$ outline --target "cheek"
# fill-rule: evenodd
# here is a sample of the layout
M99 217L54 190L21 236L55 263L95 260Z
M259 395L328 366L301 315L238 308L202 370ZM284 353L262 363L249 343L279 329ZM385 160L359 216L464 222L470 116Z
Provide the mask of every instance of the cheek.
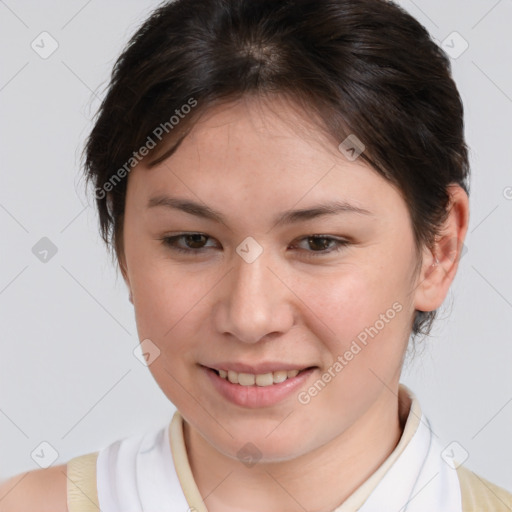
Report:
M179 319L185 315L190 308L193 297L189 286L191 279L181 267L171 264L160 251L154 249L154 241L148 241L147 248L142 244L127 244L127 262L130 273L130 283L133 295L136 321L140 339L148 338L161 340L171 333L175 325L179 325Z
M376 369L389 367L395 369L401 360L407 339L406 331L409 321L409 310L405 303L408 291L405 271L394 267L380 268L375 264L347 269L340 273L297 283L297 295L302 298L306 306L303 310L303 317L308 318L309 328L316 333L328 350L329 356L334 361L339 356L343 357L354 372L352 378L358 379L357 374L368 376L368 367L374 365Z
M158 261L154 260L145 262L141 259L134 274L134 304L136 324L139 340L149 339L158 349L158 355L149 366L150 372L170 401L176 404L183 402L182 387L190 388L188 369L190 365L196 363L195 347L189 341L197 338L197 330L202 320L197 315L205 315L204 302L200 300L210 287L206 286L204 279L197 279L179 267L171 266L168 261Z
M399 276L393 276L389 270L383 271L361 267L347 270L342 273L313 278L309 280L301 279L296 286L297 294L308 308L314 312L319 321L323 322L326 330L331 330L333 334L343 334L343 338L356 335L358 330L376 322L382 314L391 308L395 302L399 302L406 292L405 281L400 282Z
M205 294L204 280L199 283L195 282L193 278L185 276L180 272L166 273L158 272L154 267L149 273L139 268L140 280L134 288L135 301L134 301L136 321L140 332L143 336L159 339L162 343L176 337L176 333L183 333L187 326L194 317L200 302L201 296Z
M208 335L212 307L210 300L214 295L214 289L221 276L218 272L210 272L203 270L194 270L189 266L172 263L163 256L157 256L133 258L134 270L132 274L135 317L139 340L149 339L158 346L163 356L159 363L179 372L181 363L195 362L194 351L198 349L190 340L201 342L199 330Z
M318 377L321 382L315 381L310 388L302 390L301 403L309 402L312 408L326 417L325 421L334 426L342 422L349 424L357 419L382 390L383 382L390 383L399 376L403 355L409 338L406 334L407 312L400 299L404 291L395 283L387 282L397 275L379 278L380 271L376 273L366 269L351 269L351 271L325 280L325 285L320 288L316 287L317 293L309 294L308 304L312 310L309 314L309 328L315 332L325 347L327 357ZM307 287L304 283L302 293L307 296ZM333 403L337 404L337 408L332 408Z

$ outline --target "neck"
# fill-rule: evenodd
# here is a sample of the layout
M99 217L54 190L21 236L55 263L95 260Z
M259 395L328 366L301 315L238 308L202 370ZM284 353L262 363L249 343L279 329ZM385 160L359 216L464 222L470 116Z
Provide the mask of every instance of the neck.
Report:
M385 388L379 399L348 429L328 443L296 459L271 463L259 463L252 467L247 467L219 452L184 421L184 436L190 465L197 486L209 512L232 512L239 511L254 512L264 510L272 512L286 510L292 512L298 511L329 512L339 506L364 482L370 477L394 450L400 439L410 405L410 401L402 401L400 409L398 397ZM398 384L395 391L398 395Z

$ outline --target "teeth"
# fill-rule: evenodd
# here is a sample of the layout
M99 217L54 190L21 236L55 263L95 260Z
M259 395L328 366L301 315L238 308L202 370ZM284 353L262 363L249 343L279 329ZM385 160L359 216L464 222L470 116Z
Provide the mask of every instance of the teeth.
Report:
M263 386L261 387L272 385L274 382L273 377L273 373L271 372L269 373L256 375L255 377L255 381L257 386ZM240 378L239 381L240 383Z
M251 386L255 384L256 375L244 373L239 373L238 376L238 382L240 385L247 386Z
M273 373L273 379L274 383L277 383L284 382L288 377L287 373L289 373L285 370L280 370L282 371L277 371Z
M282 370L261 374L238 373L231 370L227 371L223 370L218 370L220 377L225 379L234 384L238 384L244 386L251 386L258 385L256 386L264 387L283 382L289 378L292 378L298 375L299 370Z

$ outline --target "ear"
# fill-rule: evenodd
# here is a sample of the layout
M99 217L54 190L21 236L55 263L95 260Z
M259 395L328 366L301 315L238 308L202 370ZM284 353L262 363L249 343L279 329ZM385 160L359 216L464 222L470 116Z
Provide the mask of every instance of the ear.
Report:
M415 309L422 311L434 311L440 307L446 296L457 271L460 258L465 247L463 243L467 232L469 217L469 197L462 187L456 184L451 184L448 188L450 199L448 207L449 214L440 231L440 235L436 240L434 247L424 251L421 271L417 277L415 292Z

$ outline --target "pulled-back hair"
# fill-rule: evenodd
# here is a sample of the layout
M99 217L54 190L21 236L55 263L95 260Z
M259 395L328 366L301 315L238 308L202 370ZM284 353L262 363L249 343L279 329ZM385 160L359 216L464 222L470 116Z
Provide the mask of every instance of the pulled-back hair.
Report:
M219 102L235 100L249 94L264 97L275 94L292 99L336 146L353 133L364 145L363 159L401 192L410 213L419 263L423 246L431 247L448 212L448 184L458 184L468 193L469 164L464 136L463 105L451 74L450 61L421 24L395 3L381 0L178 0L165 3L155 10L134 35L115 64L108 89L85 147L85 171L87 182L93 182L102 238L118 259L123 250L122 232L127 180L131 169L152 144L165 138L166 152L158 157L158 162L171 155L205 110ZM416 311L412 334L429 334L436 312Z

